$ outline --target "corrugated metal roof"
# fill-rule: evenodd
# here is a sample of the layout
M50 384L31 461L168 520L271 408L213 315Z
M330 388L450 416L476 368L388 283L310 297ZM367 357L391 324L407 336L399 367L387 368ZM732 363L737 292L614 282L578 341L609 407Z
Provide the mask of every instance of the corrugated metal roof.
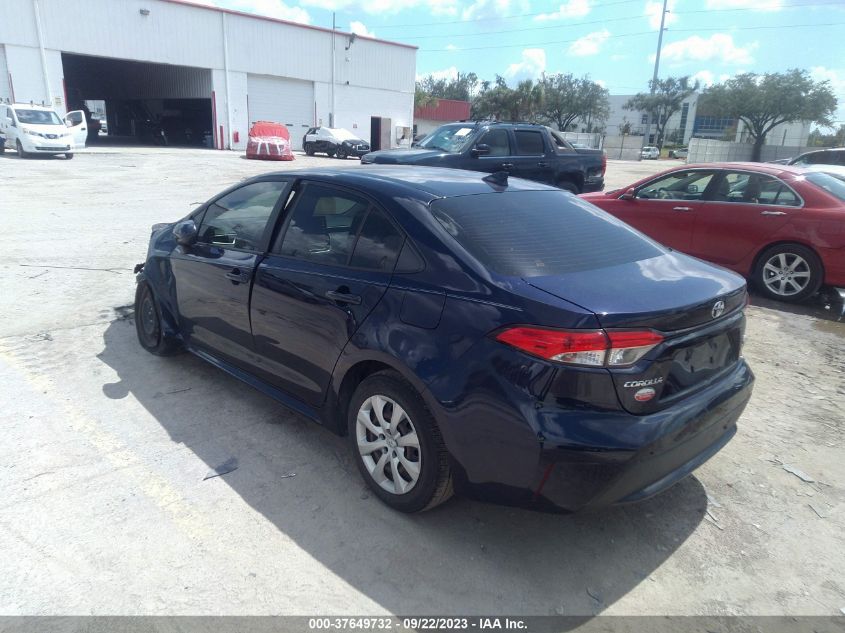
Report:
M418 119L444 121L452 121L468 119L470 115L471 102L459 100L439 99L437 105L417 108L414 115Z

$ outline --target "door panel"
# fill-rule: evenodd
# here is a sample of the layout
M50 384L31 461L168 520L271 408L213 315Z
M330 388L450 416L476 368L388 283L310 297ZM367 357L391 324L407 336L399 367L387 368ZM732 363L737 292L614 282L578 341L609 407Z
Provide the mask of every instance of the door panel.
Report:
M521 130L517 129L513 131L516 151L512 161L514 166L512 170L513 175L530 180L552 184L554 177L554 160L546 155L551 148L546 148L542 132L538 130Z
M514 174L513 154L509 132L504 128L494 128L488 130L474 145L485 144L490 147L490 152L474 159L475 163L472 168L478 171L493 173L499 171L506 171Z
M190 247L177 247L171 255L181 329L188 343L206 349L241 368L249 368L252 362L252 337L249 318L250 289L259 254L265 250L273 220L289 187L288 180L272 180L244 185L210 203L204 212L199 229L198 242Z
M69 130L73 135L75 149L82 149L86 146L88 125L85 114L82 110L68 112L64 119Z
M781 180L765 175L739 171L722 173L707 194L707 200L702 203L698 212L694 230L691 254L725 265L735 265L770 242L774 234L791 219L794 214L800 212L800 199Z
M298 193L285 230L270 255L259 264L252 295L251 312L254 344L259 360L259 376L313 407L322 404L336 362L348 341L386 291L404 238L385 214L362 196L344 189L308 183Z

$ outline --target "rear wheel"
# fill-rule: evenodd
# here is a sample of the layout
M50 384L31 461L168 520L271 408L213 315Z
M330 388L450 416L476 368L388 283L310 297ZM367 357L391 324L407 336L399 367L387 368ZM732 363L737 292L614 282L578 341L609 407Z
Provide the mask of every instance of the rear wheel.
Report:
M580 193L579 189L575 183L567 179L562 179L564 180L559 181L558 186L560 188L576 195Z
M141 346L150 353L161 356L171 355L179 351L181 347L178 341L164 337L161 325L159 306L147 282L142 282L137 285L135 303L135 316L136 332Z
M823 272L821 263L818 257L810 248L797 244L781 244L769 248L761 255L754 273L754 282L760 292L769 298L789 302L800 302L816 293L823 282Z
M25 151L24 151L21 143L19 139L17 140L16 141L16 149L17 153L20 158L26 158L30 155Z
M348 411L348 431L353 457L366 483L381 500L396 510L411 513L431 509L453 496L452 479L447 452L437 424L418 393L394 372L376 373L362 381L353 394Z
M314 154L314 148L312 143L306 143L304 147L306 155L311 156L315 155Z
M334 157L336 152L337 151L333 148L328 148L326 152L326 154L330 157Z

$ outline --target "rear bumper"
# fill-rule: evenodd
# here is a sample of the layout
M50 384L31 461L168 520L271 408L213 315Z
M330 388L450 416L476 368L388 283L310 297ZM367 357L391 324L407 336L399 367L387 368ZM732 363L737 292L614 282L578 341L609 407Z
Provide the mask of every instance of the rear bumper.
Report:
M559 409L555 411L535 405L517 407L525 417L522 421L512 420L510 427L511 438L486 438L487 445L496 446L495 453L479 459L478 455L458 466L456 488L464 494L486 500L544 510L573 511L639 501L660 493L685 477L719 451L736 433L736 423L751 396L755 376L741 359L728 373L699 392L659 412L640 416L621 412ZM496 460L497 469L462 468L461 465L489 463L490 458ZM533 451L524 431L533 430ZM505 445L510 447L510 456L505 458Z

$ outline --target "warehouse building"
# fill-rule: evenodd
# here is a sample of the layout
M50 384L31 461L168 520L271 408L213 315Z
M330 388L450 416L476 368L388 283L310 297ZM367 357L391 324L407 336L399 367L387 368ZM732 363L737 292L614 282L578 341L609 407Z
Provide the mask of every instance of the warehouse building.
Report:
M172 145L208 145L221 149L244 149L250 124L263 119L287 125L294 149L300 149L306 129L315 125L347 128L377 148L395 147L409 139L413 113L416 47L176 0L3 0L0 18L0 100L52 104L59 114L82 107L85 102L104 101L109 135L154 143L153 130L166 129Z

